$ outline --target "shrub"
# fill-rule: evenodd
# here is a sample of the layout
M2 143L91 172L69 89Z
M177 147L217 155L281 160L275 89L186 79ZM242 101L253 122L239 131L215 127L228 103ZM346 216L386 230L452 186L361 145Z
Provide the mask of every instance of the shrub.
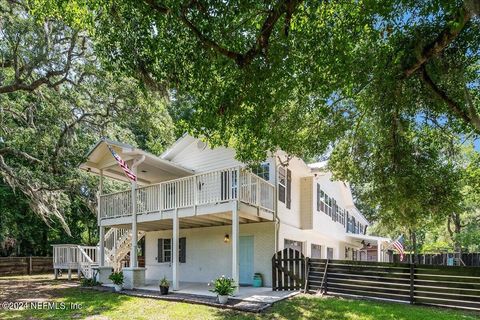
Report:
M213 286L213 289L208 290L216 293L219 295L225 296L229 296L233 294L236 288L234 280L231 278L227 278L223 275L210 283L209 282L209 286Z
M101 285L102 284L95 279L96 278L87 279L89 278L85 278L81 279L80 283L82 287L91 287L99 285Z
M123 272L113 272L109 277L110 280L116 285L122 285L124 281L124 279Z

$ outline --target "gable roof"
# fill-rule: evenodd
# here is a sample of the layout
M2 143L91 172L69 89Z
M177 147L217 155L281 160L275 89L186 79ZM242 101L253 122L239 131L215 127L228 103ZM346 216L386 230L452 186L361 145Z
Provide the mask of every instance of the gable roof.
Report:
M128 144L108 139L100 139L87 154L86 161L79 166L80 168L99 175L102 170L105 176L122 181L130 181L125 176L122 170L113 157L108 149L107 145L111 146L119 156L131 166L131 162L136 158L145 157L145 159L138 167L137 177L140 184L149 184L194 174L193 170L189 169L145 151Z

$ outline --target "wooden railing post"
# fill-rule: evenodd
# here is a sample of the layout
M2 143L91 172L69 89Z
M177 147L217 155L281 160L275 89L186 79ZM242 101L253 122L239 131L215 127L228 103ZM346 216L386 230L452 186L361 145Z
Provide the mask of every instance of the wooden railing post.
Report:
M410 304L414 304L415 303L414 292L414 288L415 270L415 264L413 263L408 264L410 265Z

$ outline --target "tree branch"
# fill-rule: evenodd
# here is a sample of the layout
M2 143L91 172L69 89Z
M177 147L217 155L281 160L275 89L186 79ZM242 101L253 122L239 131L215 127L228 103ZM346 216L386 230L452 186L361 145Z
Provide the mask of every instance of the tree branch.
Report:
M430 77L425 67L422 66L421 78L425 84L436 97L446 103L450 110L465 122L473 125L474 129L477 133L480 133L480 117L473 108L470 108L469 112L465 111L458 103L448 96L446 92L436 85Z
M468 1L464 1L463 5L457 10L457 14L454 18L454 23L449 23L445 29L434 39L434 41L428 44L419 51L421 51L415 61L404 69L402 78L408 78L422 67L428 60L441 52L457 37L464 28L467 23L477 12L477 10L480 5L480 0L470 0Z
M303 1L299 0L279 0L277 4L269 11L256 38L255 43L244 53L236 52L224 47L201 32L201 31L187 16L189 9L198 4L197 0L192 0L182 7L179 18L200 42L205 46L226 57L235 61L237 65L241 68L250 64L256 56L267 53L269 41L275 26L279 19L285 14L284 31L285 35L288 35L288 30L293 13L298 6ZM149 7L161 14L167 14L171 13L171 9L152 0L143 0Z

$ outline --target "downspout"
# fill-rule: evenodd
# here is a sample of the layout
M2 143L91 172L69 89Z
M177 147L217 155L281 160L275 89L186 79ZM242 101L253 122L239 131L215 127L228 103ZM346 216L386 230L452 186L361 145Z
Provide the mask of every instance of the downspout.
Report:
M275 195L274 199L275 199L274 213L274 217L275 223L274 221L275 233L275 253L279 251L279 234L280 220L278 217L278 166L282 164L277 165L277 161L276 157L273 157L274 161L275 167L274 165L275 170L274 174L275 178L274 182L275 188Z

